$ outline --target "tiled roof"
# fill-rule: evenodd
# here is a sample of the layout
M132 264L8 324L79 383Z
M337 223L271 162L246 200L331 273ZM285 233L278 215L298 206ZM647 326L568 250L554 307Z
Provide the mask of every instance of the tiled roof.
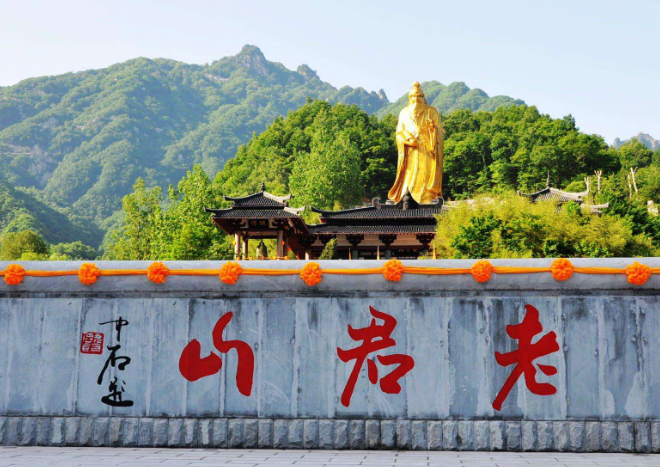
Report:
M590 209L590 212L596 214L602 214L603 210L609 208L609 203L604 203L606 204L594 205L582 205L583 208L587 208Z
M525 195L533 200L534 202L539 201L555 200L561 202L570 202L572 201L581 203L583 201L583 197L586 196L586 193L576 193L568 192L549 187L547 187L537 192Z
M384 225L339 225L318 224L308 226L311 234L393 234L416 233L436 233L436 224L430 224Z
M260 219L271 218L301 218L294 210L289 208L281 209L255 209L231 208L229 209L220 210L214 209L207 209L207 212L212 213L215 219L227 219L250 218Z
M224 196L225 200L232 201L234 207L282 207L287 205L291 195L288 195L284 197L279 197L264 191L256 193L243 197L230 197Z
M362 207L340 211L325 211L312 208L312 211L319 213L323 219L337 219L395 219L416 218L433 219L442 212L442 205L420 205L419 207L403 210L400 204L394 205L382 204L379 208L374 206Z

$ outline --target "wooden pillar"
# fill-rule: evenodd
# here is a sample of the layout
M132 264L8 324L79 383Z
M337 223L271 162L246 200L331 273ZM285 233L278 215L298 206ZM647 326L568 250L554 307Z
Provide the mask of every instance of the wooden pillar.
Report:
M380 241L384 244L385 248L384 257L388 260L392 258L392 253L391 244L395 241L396 241L397 236L395 235L388 234L386 235L380 235L379 237Z
M235 232L235 238L234 253L235 259L239 259L240 257L241 238L239 232Z
M249 240L247 236L245 236L243 240L242 250L243 254L243 259L248 259L249 254L248 245Z
M288 258L289 250L288 235L284 239L283 255L281 256L287 256Z
M280 258L284 256L283 251L283 231L280 229L278 229L277 234L277 257Z
M355 260L359 260L359 251L358 246L364 239L364 235L346 235L346 240L350 243L352 247L350 250L350 259Z

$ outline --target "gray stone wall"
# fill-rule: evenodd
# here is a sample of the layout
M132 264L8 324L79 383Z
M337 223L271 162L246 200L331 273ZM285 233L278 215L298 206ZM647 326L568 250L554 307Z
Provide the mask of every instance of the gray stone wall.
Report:
M623 422L571 421L434 420L314 419L196 418L69 417L0 417L0 445L13 446L92 446L157 447L245 448L310 449L357 449L543 451L660 453L660 422L633 421Z
M10 287L0 280L0 349L0 437L2 444L200 446L323 448L481 449L658 452L660 424L660 277L654 276L642 287L626 283L625 275L576 275L567 282L557 282L548 274L494 276L487 284L478 284L469 276L435 276L405 275L400 283L386 282L381 275L363 276L325 275L321 284L310 288L296 276L266 277L246 276L230 287L215 277L170 276L165 284L155 285L142 276L101 277L91 288L81 284L76 277L26 278L20 286ZM378 384L370 384L365 363L348 408L339 402L355 361L344 363L337 357L337 348L352 349L361 344L349 338L348 327L363 328L370 324L370 305L395 318L394 345L380 354L401 353L413 357L416 366L400 380L400 394L385 394ZM556 386L555 395L540 396L530 392L521 376L499 412L491 404L514 367L498 366L494 353L514 351L519 344L505 333L506 326L523 321L526 303L538 308L543 331L533 339L555 331L560 350L533 362L557 367L556 375L537 374L538 380ZM182 350L193 338L200 342L202 357L213 350L211 331L219 317L231 310L234 315L225 332L225 339L239 339L249 344L255 355L254 383L249 398L238 391L235 380L238 362L235 350L220 354L223 364L219 373L192 382L182 378L178 365ZM108 392L109 379L116 376L125 383L123 397L134 402L132 407L111 407L100 401ZM94 355L80 353L81 332L104 332L104 354ZM109 355L108 345L122 345L117 354L132 358L123 371L110 365L100 385L96 381ZM574 260L576 266L624 267L634 259ZM245 262L244 267L301 268L297 261ZM413 266L469 267L473 261L412 261ZM25 269L76 269L80 263L25 263ZM167 262L170 268L220 268L221 262ZM552 260L506 260L492 263L513 266L548 266ZM375 262L339 261L321 265L336 268L374 267ZM99 268L146 268L149 263L98 263ZM127 320L118 343L113 326L98 324L120 318ZM660 267L659 258L636 259L652 267ZM380 379L394 367L378 366Z

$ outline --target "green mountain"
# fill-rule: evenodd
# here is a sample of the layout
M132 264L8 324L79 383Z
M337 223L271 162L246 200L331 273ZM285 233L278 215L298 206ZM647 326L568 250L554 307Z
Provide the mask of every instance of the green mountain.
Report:
M525 105L524 101L501 95L490 97L483 90L476 88L471 90L464 82L455 82L447 86L435 81L421 83L427 102L435 107L443 114L447 114L453 111L461 109L466 109L488 111L493 111L500 106L517 105ZM388 105L384 105L381 109L377 111L377 115L382 116L389 114L393 114L397 116L402 109L408 104L408 97L407 92L396 101Z
M129 192L137 177L144 177L148 185L166 185L177 182L194 164L200 164L212 178L253 134L262 132L274 119L300 107L310 98L334 103L355 104L371 114L397 113L406 96L391 104L384 93L368 92L362 88L336 88L322 81L310 67L303 65L293 72L281 64L268 61L257 47L245 46L237 55L223 58L209 65L192 65L171 60L138 58L102 69L25 80L13 86L0 88L0 175L14 188L31 189L30 201L66 216L70 224L82 218L104 228L109 217L121 207L121 198ZM502 104L519 104L523 102L502 96L489 97L479 89L470 90L461 82L447 86L431 81L425 89L431 102L445 112L459 108L491 110ZM92 245L97 246L102 236L98 228L88 229L93 237ZM41 230L47 238L56 238L49 223ZM0 211L0 219L9 217L8 213ZM59 226L64 229L68 224L60 221Z
M80 241L86 244L96 244L102 233L96 226L72 214L55 209L39 199L34 193L24 189L13 188L8 182L0 180L0 238L6 233L30 230L41 234L46 241L53 244Z

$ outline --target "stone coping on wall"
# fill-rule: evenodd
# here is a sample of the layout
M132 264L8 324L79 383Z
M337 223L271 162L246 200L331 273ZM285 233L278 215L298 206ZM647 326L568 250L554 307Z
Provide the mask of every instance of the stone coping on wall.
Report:
M385 280L382 274L356 275L325 274L321 283L311 287L306 285L298 275L276 276L241 276L234 285L223 284L217 276L169 276L164 284L153 284L144 275L134 276L102 276L91 286L83 285L76 276L46 277L25 277L20 285L10 286L0 279L0 294L94 294L105 293L120 294L197 293L221 295L234 295L272 293L324 295L330 293L354 294L380 292L391 293L446 292L467 292L472 293L506 291L521 292L530 291L571 292L588 293L601 290L647 292L660 290L660 275L655 274L642 286L634 285L627 282L625 274L574 274L569 280L561 282L554 279L550 273L518 274L493 274L487 283L477 283L470 274L452 275L404 274L400 282L392 282ZM570 259L575 267L597 267L624 268L636 261L653 268L660 268L660 258L609 258L605 259ZM402 262L407 266L453 268L470 268L477 260L412 260ZM318 261L321 268L346 269L379 268L385 261L338 260L334 261ZM288 261L239 261L243 268L299 269L309 262L292 260ZM77 270L83 262L48 262L24 261L19 263L27 270ZM527 267L549 267L554 259L510 259L490 260L494 266ZM170 269L220 269L225 261L164 261ZM102 269L146 269L153 261L95 261L96 266ZM0 262L0 271L13 262Z
M333 449L475 450L660 453L660 422L637 421L615 422L585 421L415 420L314 419L166 418L74 417L0 417L0 441L3 446L105 446L231 448Z

